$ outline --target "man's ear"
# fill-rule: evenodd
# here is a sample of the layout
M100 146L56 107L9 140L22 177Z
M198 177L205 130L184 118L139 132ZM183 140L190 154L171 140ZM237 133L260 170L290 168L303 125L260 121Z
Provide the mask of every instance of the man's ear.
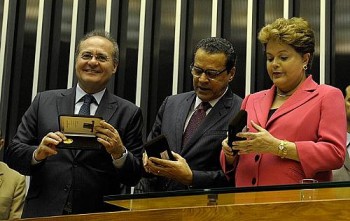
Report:
M228 74L230 75L229 80L230 83L233 79L235 75L236 69L234 66L229 72Z
M117 70L118 66L118 63L114 63L113 75L114 74L115 74Z

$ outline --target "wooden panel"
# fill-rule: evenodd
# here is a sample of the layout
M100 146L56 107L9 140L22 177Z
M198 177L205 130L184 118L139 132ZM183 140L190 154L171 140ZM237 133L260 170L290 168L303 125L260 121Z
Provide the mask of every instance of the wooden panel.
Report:
M331 188L313 189L295 190L273 191L250 192L240 193L227 193L218 195L217 205L240 204L268 203L277 202L295 202L302 201L301 194L308 194L312 192L314 200L337 199L350 199L350 187L344 187L342 188ZM168 197L139 199L107 201L108 203L133 210L145 210L149 209L172 208L185 207L202 206L206 206L210 203L207 195L197 195L195 196L184 196Z
M219 194L217 205L207 206L207 195L175 197L158 198L127 201L123 200L110 202L116 205L127 203L132 209L129 211L63 216L29 219L24 220L53 221L59 221L63 220L71 221L96 220L94 221L111 220L111 221L118 220L134 221L141 220L165 220L169 221L188 220L195 221L218 220L223 221L230 220L251 221L258 220L262 221L301 220L315 220L319 221L328 220L344 220L350 218L350 187L334 188L315 189L314 200L303 201L299 198L302 190L292 190L261 192L233 193Z
M59 221L63 220L72 221L78 221L93 220L97 221L108 220L112 221L117 220L135 221L144 220L163 220L172 221L187 220L196 221L217 220L224 221L229 220L252 221L256 220L265 221L276 221L315 220L319 221L328 220L345 220L350 217L350 210L348 209L350 205L350 200L328 200L324 201L315 201L297 202L275 203L250 204L198 207L177 208L169 209L163 209L139 211L120 212L116 212L100 214L92 214L54 217L31 219L27 219L25 220L52 221Z

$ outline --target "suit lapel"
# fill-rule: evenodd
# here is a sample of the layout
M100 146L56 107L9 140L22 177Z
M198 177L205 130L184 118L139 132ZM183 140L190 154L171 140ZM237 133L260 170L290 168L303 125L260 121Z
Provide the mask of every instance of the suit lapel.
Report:
M74 114L75 102L75 95L76 87L73 87L62 92L60 97L58 98L56 103L58 116L63 115L72 115ZM76 151L71 150L67 150L61 149L63 150L59 150L63 153L61 154L66 154L71 158L77 157L76 156Z
M109 121L118 107L119 106L114 104L118 102L117 101L111 94L106 88L106 90L96 111L95 116L99 116L101 117L107 122Z
M215 125L215 123L221 120L221 118L225 117L231 105L232 101L232 93L229 89L227 92L216 104L205 118L198 128L191 137L187 144L183 146L183 149L181 153L184 153L191 149L191 146L195 143L202 137L205 132Z
M191 95L186 98L181 106L183 107L178 109L179 110L176 117L175 133L176 139L176 147L175 152L179 153L183 150L182 143L184 128L188 114L195 100L195 95L194 91Z
M70 115L74 114L75 98L75 87L73 87L61 93L61 97L58 98L56 103L57 105L58 115Z
M265 128L266 126L266 125L268 118L268 113L269 111L274 98L274 90L272 87L269 91L268 89L265 94L254 101L254 109L257 111L253 112L256 114L257 122L254 122Z
M62 115L67 114L71 115L74 114L75 100L75 87L72 88L67 90L63 92L62 91L61 97L57 99L57 103L58 115ZM98 107L96 111L95 115L103 117L104 120L108 121L116 110L114 104L118 101L112 97L110 93L106 90Z

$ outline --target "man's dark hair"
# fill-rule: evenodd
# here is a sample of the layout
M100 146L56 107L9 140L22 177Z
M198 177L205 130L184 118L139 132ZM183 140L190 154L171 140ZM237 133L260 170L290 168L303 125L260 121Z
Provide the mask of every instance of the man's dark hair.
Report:
M83 36L80 40L76 48L75 55L76 59L80 52L80 47L81 43L91 37L95 37L96 36L104 38L108 40L113 44L114 48L113 52L112 53L113 60L117 65L119 61L119 48L117 42L113 39L115 38L111 37L110 33L102 30L94 30Z
M206 52L210 54L223 53L225 54L227 58L226 65L226 70L229 71L234 67L235 67L236 63L237 56L234 48L231 42L225 39L217 37L211 37L200 40L199 42L198 42L195 48L193 57L196 53L198 49L202 49ZM193 59L194 61L194 56Z

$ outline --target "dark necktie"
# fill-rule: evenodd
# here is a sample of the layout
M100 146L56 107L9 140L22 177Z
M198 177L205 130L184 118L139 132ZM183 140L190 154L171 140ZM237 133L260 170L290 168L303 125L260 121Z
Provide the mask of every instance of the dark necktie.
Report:
M90 94L87 94L82 97L83 103L83 104L80 109L79 111L79 115L90 115L90 105L91 103L95 103L96 102L94 97Z
M199 126L205 117L206 116L206 112L211 106L209 102L202 102L198 107L191 117L185 131L183 135L183 145L185 145L189 140L195 131Z

